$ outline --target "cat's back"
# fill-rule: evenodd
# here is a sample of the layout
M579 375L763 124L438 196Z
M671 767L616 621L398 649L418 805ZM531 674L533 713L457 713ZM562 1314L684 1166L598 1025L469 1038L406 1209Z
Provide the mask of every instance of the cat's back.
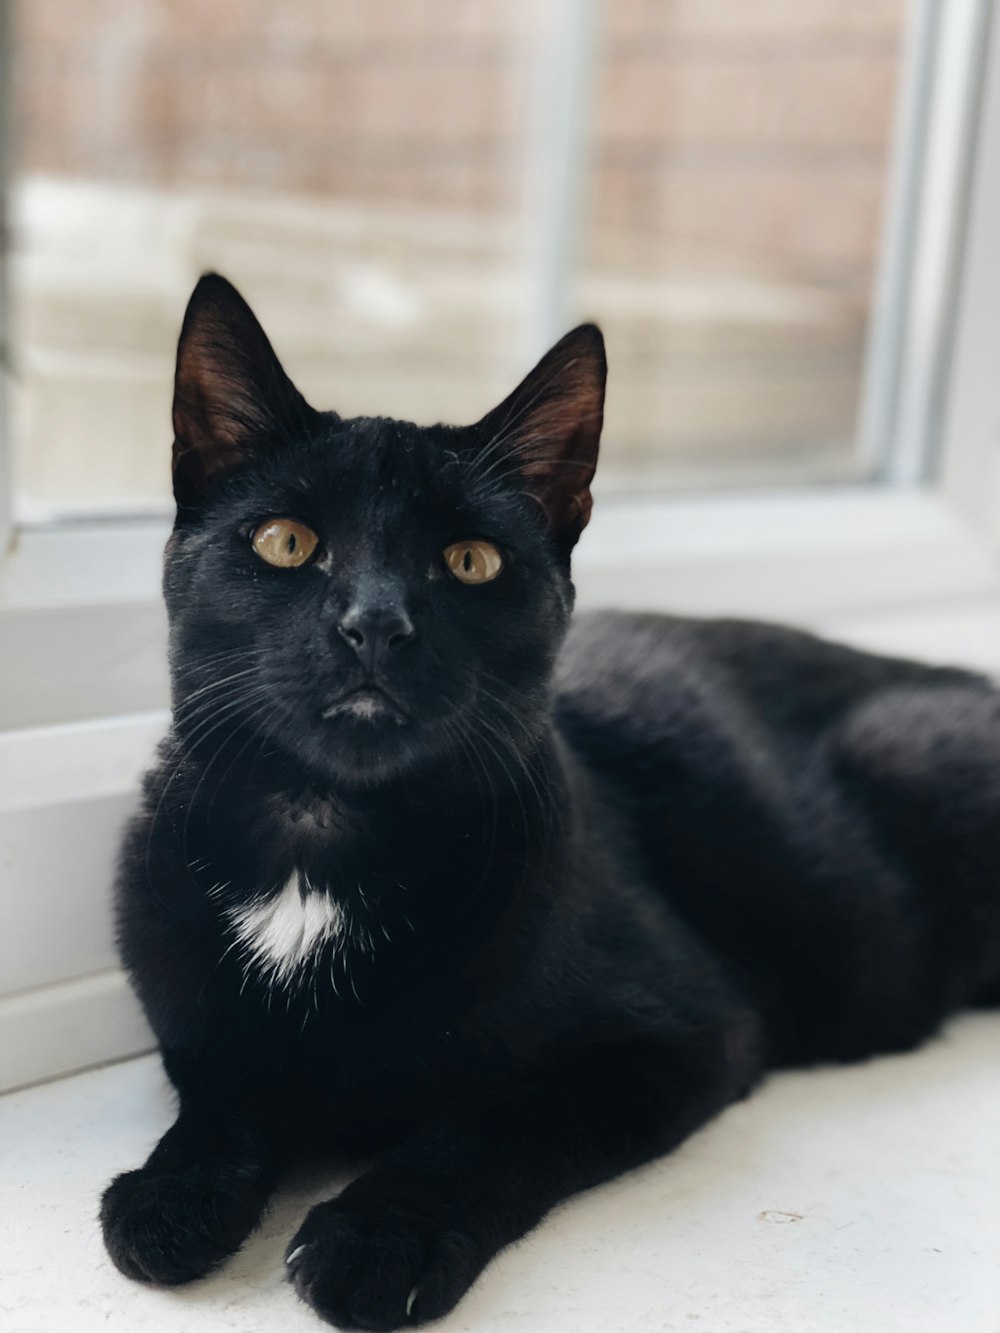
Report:
M871 783L916 799L914 772L924 771L943 734L961 749L970 736L1000 765L1000 694L979 675L861 652L793 629L751 621L600 612L581 616L573 625L557 670L556 724L571 750L597 778L609 799L624 806L631 824L659 842L668 829L673 846L710 842L728 866L751 844L787 854L841 858L845 839L856 839L872 800ZM960 783L963 802L969 800L969 775L936 773L938 804ZM863 787L869 793L860 807L857 798ZM984 754L977 770L990 767Z
M581 617L574 626L558 669L557 723L568 745L618 815L647 881L726 960L757 1007L769 1014L776 1061L856 1057L876 1050L901 1049L924 1037L953 1005L996 992L1000 929L995 913L995 869L1000 846L1000 692L979 675L861 653L796 631L750 622L603 613Z
M965 671L934 667L856 650L788 627L740 619L706 619L600 610L575 617L556 668L557 716L562 730L576 747L621 748L649 756L665 744L683 750L732 748L792 755L867 699L894 688L984 687L981 678Z

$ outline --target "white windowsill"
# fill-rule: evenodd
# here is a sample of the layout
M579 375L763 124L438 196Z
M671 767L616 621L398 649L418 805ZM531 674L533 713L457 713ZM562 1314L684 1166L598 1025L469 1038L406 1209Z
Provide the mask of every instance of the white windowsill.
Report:
M1000 1322L995 1256L1000 1248L1000 1155L996 1150L996 1107L1000 1098L1000 1014L965 1016L921 1052L855 1066L778 1075L670 1156L572 1200L491 1264L453 1315L434 1326L444 1333L593 1333L649 1329L816 1333L996 1333ZM152 1290L120 1277L104 1253L96 1218L99 1193L115 1173L139 1164L173 1118L173 1100L155 1058L145 1058L0 1098L0 1128L7 1168L0 1176L0 1234L5 1274L3 1304L10 1333L237 1333L317 1333L321 1326L283 1278L283 1251L310 1204L333 1194L343 1178L317 1172L286 1182L259 1230L218 1274L178 1291Z
M121 823L134 801L137 779L166 727L165 625L158 587L165 523L134 523L25 531L0 576L0 639L12 648L0 655L0 837L14 852L0 862L0 1027L13 1035L29 1016L38 1058L8 1043L0 1068L0 1089L137 1052L150 1040L116 981L108 895ZM968 665L1000 675L1000 588L994 547L938 495L870 488L602 503L579 551L576 566L580 606L613 605L704 614L739 614L786 620L879 651ZM73 1036L83 1019L104 1038L95 1047Z
M595 506L595 517L575 555L575 572L582 599L713 613L719 607L745 614L768 614L754 607L772 607L787 620L801 607L813 614L890 602L981 592L999 581L994 535L979 531L942 492L869 485L671 497L604 497ZM163 519L65 525L22 530L0 572L0 613L54 611L72 606L141 606L159 600L162 553L170 525Z
M579 607L612 606L706 615L743 615L822 628L831 620L1000 594L1000 571L994 534L979 530L942 493L861 486L728 495L602 499L574 559ZM24 530L0 573L0 687L0 733L147 711L167 706L166 624L160 591L162 553L169 527L165 521L134 521Z

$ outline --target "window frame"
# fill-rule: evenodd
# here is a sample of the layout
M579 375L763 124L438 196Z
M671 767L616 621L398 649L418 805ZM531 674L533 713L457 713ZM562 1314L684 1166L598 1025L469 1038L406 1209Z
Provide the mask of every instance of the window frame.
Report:
M1000 262L993 239L1000 235L1000 29L994 0L955 0L953 7L917 0L899 110L904 139L891 192L858 422L870 474L863 483L669 496L600 496L575 564L581 606L605 603L697 614L742 614L819 626L826 618L1000 594L1000 374L993 362L1000 339ZM66 900L107 912L108 870L104 836L121 811L168 718L164 709L123 699L117 715L91 712L37 727L0 729L0 835L6 818L15 832L26 809L25 762L34 767L33 808L53 843L48 873L65 885ZM34 673L79 673L75 655L44 651L49 629L53 646L71 614L84 634L107 635L107 617L149 615L150 652L165 652L162 622L150 613L160 606L160 563L170 521L164 518L76 522L10 529L10 486L0 487L0 641L21 616L31 618L39 660L20 663L25 681ZM0 1032L13 1036L19 1055L0 1069L0 1088L148 1049L151 1040L114 962L109 931L102 965L81 975L48 976L40 954L38 987L0 995ZM539 276L551 283L536 312L534 336L547 342L568 309L567 274L547 270L557 218L578 206L584 185L575 167L563 173L537 222ZM566 139L590 76L592 28L557 46L574 64L563 71L547 142L551 151L573 151ZM57 833L66 812L93 811L93 835L61 846ZM95 788L90 756L113 754L120 769L112 790ZM563 22L594 23L594 5L566 6ZM0 415L0 481L10 480L11 453ZM15 869L7 900L31 895L34 886ZM5 334L6 303L0 305L0 342ZM0 27L0 61L9 50Z
M9 41L10 29L9 6L0 3L0 568L8 552L13 535L13 473L9 426L9 370L11 359L10 319L6 261L9 231L9 120L7 99L9 86Z
M868 475L852 485L820 483L735 492L724 490L657 496L607 496L584 549L587 567L620 568L638 534L626 524L602 526L599 515L635 506L635 517L662 532L695 510L710 517L716 500L746 541L748 559L762 560L758 519L783 498L810 504L820 490L843 501L846 514L863 491L883 496L887 515L905 515L914 489L940 498L943 514L964 509L972 526L963 539L975 540L978 519L986 556L992 545L993 514L983 514L983 497L993 486L990 443L983 436L983 421L991 415L993 381L976 362L971 331L990 326L983 293L991 270L982 214L996 216L1000 171L988 155L1000 136L996 123L1000 63L994 0L958 0L947 8L931 0L913 0L896 116L899 147L892 172L858 413L857 444ZM571 319L571 281L565 239L572 236L585 193L583 139L594 66L597 0L561 0L551 19L539 81L535 133L547 162L563 164L558 171L531 165L531 182L546 181L545 190L533 189L537 300L528 323L531 351L543 351ZM0 614L27 601L55 607L159 598L159 581L148 559L150 541L162 542L169 527L166 517L128 517L15 526L12 519L12 454L6 414L0 418L0 535L9 537L0 548ZM828 595L839 609L857 595L868 605L865 589L838 588L831 572ZM686 556L676 540L659 547L663 575ZM775 605L780 608L787 561L774 561ZM104 540L110 559L100 559L100 582L84 576ZM744 568L743 555L729 542L735 570ZM909 521L889 524L908 542ZM6 303L0 303L0 340L4 340ZM0 25L0 61L9 49ZM0 167L4 161L4 126L0 123ZM910 595L903 575L899 594Z

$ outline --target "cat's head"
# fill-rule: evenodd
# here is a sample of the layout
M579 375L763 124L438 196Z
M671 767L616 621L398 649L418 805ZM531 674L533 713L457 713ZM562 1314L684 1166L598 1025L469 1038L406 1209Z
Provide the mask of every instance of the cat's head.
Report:
M550 672L571 610L570 553L588 520L602 418L606 366L601 334L585 325L564 336L505 401L472 427L424 426L386 418L345 418L312 409L290 382L248 305L227 281L211 274L199 281L187 309L179 343L175 386L173 476L178 518L167 550L164 585L170 619L175 725L191 744L213 752L222 744L280 755L331 784L367 788L415 772L426 762L473 749L482 759L522 749L546 718Z

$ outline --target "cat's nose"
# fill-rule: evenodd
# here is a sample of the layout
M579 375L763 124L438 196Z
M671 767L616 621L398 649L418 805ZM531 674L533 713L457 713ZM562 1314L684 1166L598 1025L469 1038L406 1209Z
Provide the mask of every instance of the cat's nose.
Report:
M397 606L355 604L350 607L338 624L338 632L355 650L368 670L373 670L405 643L414 637L415 629L406 611Z

